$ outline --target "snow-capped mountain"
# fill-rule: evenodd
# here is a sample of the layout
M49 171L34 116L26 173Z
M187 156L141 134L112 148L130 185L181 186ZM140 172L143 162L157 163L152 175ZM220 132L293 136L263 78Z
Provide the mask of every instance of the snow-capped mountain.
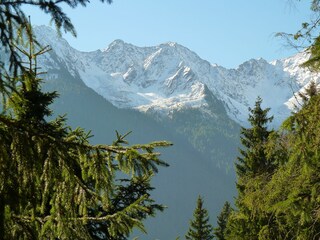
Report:
M226 199L231 201L236 193L235 185L236 177L233 170L234 162L238 154L240 126L229 117L245 125L249 107L253 105L257 96L261 96L265 107L271 107L277 124L290 113L294 102L293 94L309 83L312 79L316 80L320 77L299 66L309 57L305 53L298 54L290 58L268 62L262 59L252 59L242 64L236 69L227 69L204 60L188 49L176 43L166 43L153 47L139 47L117 40L104 49L91 52L81 52L73 48L48 27L41 26L34 29L38 40L44 45L50 45L52 49L37 61L48 74L44 76L44 92L57 90L60 95L51 107L56 116L68 113L68 124L74 127L80 126L94 133L93 143L111 143L114 139L114 130L124 133L133 131L128 140L130 144L143 143L158 140L167 140L175 144L161 153L162 159L171 164L168 169L161 170L155 179L155 199L170 208L147 222L148 236L139 236L139 239L173 239L186 233L195 200L199 194L205 196L212 219L216 219ZM158 121L154 116L169 116ZM136 109L140 111L132 111L126 109ZM152 112L148 115L140 112Z
M65 40L58 38L52 30L44 27L34 29L43 45L49 44L53 49L37 61L49 73L44 76L43 91L58 91L59 96L51 106L54 116L67 114L68 124L73 127L80 126L88 130L92 130L94 137L89 140L97 144L105 143L110 145L114 140L114 129L123 134L132 131L127 139L131 145L161 140L165 140L175 143L171 148L161 150L161 159L169 163L171 167L161 170L156 176L153 183L155 190L153 194L157 202L165 204L170 210L157 214L157 219L151 219L146 222L148 236L144 236L140 233L134 233L130 239L137 236L141 239L175 239L178 235L183 236L187 230L189 217L192 216L194 201L199 194L206 197L207 201L211 203L208 208L214 220L226 200L231 200L235 192L235 176L232 170L233 162L236 157L240 129L239 125L230 119L226 113L223 103L217 99L205 84L197 83L204 88L189 93L187 89L196 86L192 72L181 65L180 76L173 77L171 85L166 85L167 77L178 71L174 67L180 64L180 55L185 55L184 60L200 66L203 61L187 49L177 45L183 52L178 54L170 44L164 44L160 47L139 48L117 40L106 49L88 53L79 52L69 46ZM152 103L147 97L149 92L157 96L163 96L159 104L154 103L154 111L161 110L160 116L164 116L169 113L171 118L154 119L155 114L146 114L126 108L140 107ZM181 106L175 106L182 111L171 111L169 96L175 96L177 103L181 102ZM199 100L199 105L191 101L191 97L197 100L196 94L203 94ZM166 62L162 58L161 51L168 51ZM178 93L192 96L180 100ZM129 71L130 67L136 72L136 76ZM185 109L187 102L193 109ZM198 109L201 103L207 106ZM195 58L189 60L191 54ZM199 63L193 62L197 58ZM171 63L169 69L167 61ZM212 66L208 62L206 67ZM163 78L157 80L158 75ZM211 194L216 191L220 194ZM90 85L91 89L84 84Z
M263 59L252 59L242 64L236 69L228 69L208 62L200 58L197 54L178 44L171 42L152 47L139 47L126 43L121 40L115 40L107 48L91 52L81 52L74 49L63 39L57 36L53 30L47 27L41 26L35 28L35 33L43 45L50 45L53 51L41 59L41 65L47 69L55 69L63 67L70 73L81 78L83 82L118 108L131 108L145 112L150 111L170 116L172 111L187 108L199 108L211 115L215 112L210 112L206 98L209 90L216 98L222 102L229 116L240 124L245 124L248 114L248 107L252 106L258 96L262 97L264 107L271 107L271 114L275 115L275 124L278 125L283 119L287 117L294 107L295 99L292 95L304 87L312 80L318 81L319 74L312 73L307 69L299 67L309 56L305 53L300 53L290 58L268 62Z

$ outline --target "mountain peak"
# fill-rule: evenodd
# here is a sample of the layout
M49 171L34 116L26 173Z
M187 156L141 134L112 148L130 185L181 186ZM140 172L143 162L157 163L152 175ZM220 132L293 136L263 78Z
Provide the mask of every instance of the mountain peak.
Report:
M204 85L220 101L224 103L229 116L235 120L242 123L246 122L249 106L253 106L255 100L258 95L264 99L267 106L273 109L272 114L285 118L290 111L285 104L293 96L290 86L294 80L298 91L312 79L320 79L320 76L302 69L299 64L305 56L304 54L270 63L263 59L252 59L242 64L236 69L226 69L216 64L212 64L200 58L197 54L185 47L175 42L169 42L150 47L140 47L127 43L120 39L114 40L107 48L100 51L86 53L75 50L51 28L44 26L39 26L34 28L41 43L50 45L60 60L54 64L66 68L75 76L79 76L84 83L116 106L122 108L133 108L146 111L151 108L164 113L186 107L204 109L206 102L204 91ZM47 58L48 62L52 62L56 60Z
M127 45L127 43L126 43L121 39L117 39L113 41L109 46L120 46Z
M33 28L33 30L37 32L41 32L40 31L49 35L57 35L56 29L55 31L52 27L45 25L35 25L31 27Z
M181 46L175 42L168 41L170 42L167 42L163 44L160 45L166 45L172 47L176 47L177 45Z
M191 53L192 51L186 47L176 42L172 42L170 41L168 42L162 43L155 47L159 48L163 48L174 49L180 52L187 52Z
M100 50L103 52L107 51L111 49L122 49L126 47L128 44L129 46L129 44L120 39L117 39L113 41L105 48Z

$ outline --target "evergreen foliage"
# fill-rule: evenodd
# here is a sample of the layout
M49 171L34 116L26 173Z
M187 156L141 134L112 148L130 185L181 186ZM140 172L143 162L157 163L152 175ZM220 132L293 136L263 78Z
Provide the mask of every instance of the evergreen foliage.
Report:
M272 134L274 130L268 130L268 124L272 121L273 117L268 117L269 108L265 109L261 108L262 99L258 97L253 109L249 108L249 120L251 128L241 128L241 142L244 148L240 150L241 157L238 157L238 163L236 163L236 167L238 178L237 184L238 194L236 201L237 210L231 213L229 222L228 237L227 239L258 239L258 235L262 227L270 222L270 216L266 214L257 214L257 209L255 209L255 202L247 199L248 193L256 198L260 198L260 190L264 187L264 183L270 176L276 167L275 158L267 152L268 147L267 143L269 138Z
M297 49L310 53L310 57L307 61L302 64L302 66L307 67L314 71L319 71L320 65L320 37L319 33L320 19L320 0L310 0L310 9L312 13L308 22L303 22L300 29L296 33L292 34L284 33L283 32L277 33L277 35L283 37L287 40L290 45ZM298 0L296 1L302 1Z
M268 124L272 121L273 117L268 117L267 115L270 109L269 108L265 109L261 108L262 99L259 96L256 101L254 109L249 108L249 112L250 112L248 120L251 125L250 129L242 127L241 132L241 143L245 149L240 149L240 153L242 156L238 158L238 163L236 163L236 168L239 179L247 177L254 176L258 174L266 171L271 172L273 167L272 162L270 162L266 155L265 146L269 136L273 132L268 130Z
M280 129L271 133L263 144L265 154L266 162L271 163L272 168L266 168L265 171L258 171L254 174L250 174L244 178L244 174L239 176L240 188L236 203L237 209L231 213L228 219L226 239L257 239L261 240L286 239L318 239L320 234L320 201L319 197L320 193L320 159L319 155L320 143L320 99L319 88L315 83L311 83L307 89L300 95L303 102L300 109L285 121ZM260 154L255 157L259 159Z
M319 190L320 177L319 173L320 167L319 149L320 140L319 136L320 130L319 116L320 112L320 95L313 92L300 111L294 114L283 123L283 130L287 136L287 142L289 150L289 157L287 163L278 169L271 180L266 186L266 199L260 204L265 204L265 208L270 209L277 219L277 231L281 237L300 239L317 239L320 233L319 208Z
M194 219L190 222L190 227L185 237L190 240L209 240L214 238L212 225L209 222L209 216L208 212L203 206L203 201L201 197L199 196L197 200L197 205L193 215L194 215Z
M217 225L218 225L214 230L214 234L217 240L226 240L227 230L227 223L232 210L232 209L229 202L225 202L225 203L220 214L217 218Z
M28 59L28 65L24 67L19 75L6 75L2 77L10 84L10 88L6 87L1 88L2 95L5 96L0 117L0 236L4 239L125 239L135 226L145 232L142 220L149 216L153 216L156 210L163 210L163 206L156 203L150 196L151 187L150 180L157 171L159 166L169 166L159 158L159 154L154 152L154 148L169 146L168 142L153 142L149 144L128 146L124 135L117 134L117 138L112 145L91 145L89 141L90 134L79 128L73 130L67 125L65 117L59 117L51 121L47 120L51 113L49 106L58 94L54 92L45 93L41 91L41 80L39 70L36 63L37 56L47 51L47 48L36 50L31 37L28 51L18 48Z

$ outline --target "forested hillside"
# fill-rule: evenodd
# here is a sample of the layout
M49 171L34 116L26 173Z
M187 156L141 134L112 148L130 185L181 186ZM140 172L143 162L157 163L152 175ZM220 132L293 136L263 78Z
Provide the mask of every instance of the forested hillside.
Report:
M295 43L308 43L301 56L309 55L306 62L300 63L301 57L271 63L261 60L251 60L231 72L203 61L188 49L173 43L165 44L153 54L139 60L136 71L131 64L123 64L121 72L118 64L125 63L124 44L115 48L122 56L114 55L103 58L100 52L78 53L57 35L49 37L53 46L42 46L23 7L30 5L50 16L58 32L65 31L76 36L76 31L63 6L75 8L89 4L89 0L30 0L26 1L0 1L0 240L81 239L85 240L176 239L202 240L206 239L231 240L311 240L320 238L320 89L318 74L320 70L320 0L311 0L312 21L302 24L302 28L295 34L278 34ZM284 89L284 80L293 77L301 83L300 90L292 97L293 89ZM256 94L255 90L262 90L264 99L258 97L249 110L248 123L240 127L245 110ZM285 101L291 106L292 114L277 128L272 128L274 120L282 119L289 113ZM265 102L272 104L279 93L287 93L277 99L277 112L263 107ZM101 65L110 67L110 72L91 64L94 58ZM54 44L58 42L67 48L54 49ZM131 46L134 51L141 53L142 49ZM157 91L166 90L161 94L156 94L149 89ZM213 78L204 78L206 71ZM99 0L110 4L113 0ZM137 73L148 78L142 80ZM156 112L164 106L166 111ZM168 73L168 66L174 67ZM172 61L174 55L179 56Z
M320 157L319 153L320 145L320 100L319 87L313 82L304 94L301 94L302 101L297 112L292 114L282 125L279 130L267 130L267 124L273 119L268 116L268 109L261 109L261 98L257 101L256 106L252 109L249 119L251 127L242 129L241 141L243 146L236 166L238 178L237 183L238 195L235 202L236 208L227 215L227 226L224 226L224 237L220 239L317 239L320 232L319 212L320 176L319 172L320 164Z
M170 166L156 174L152 182L155 189L151 192L152 196L167 207L166 209L155 217L145 221L148 234L143 234L138 230L132 236L140 236L140 239L158 238L163 239L173 239L179 235L183 235L187 229L189 217L192 213L192 207L195 200L199 194L203 195L208 202L207 207L213 218L219 213L220 209L226 199L231 200L235 193L235 177L232 160L236 157L240 127L227 117L223 108L218 110L216 118L206 117L198 110L191 109L174 113L173 118L169 120L154 120L154 116L129 109L118 109L85 85L81 80L72 76L66 71L59 71L51 70L45 75L50 77L43 83L44 91L58 91L59 96L52 105L55 116L67 113L66 117L69 124L74 127L81 126L87 130L91 130L93 136L89 141L94 144L101 143L111 144L115 138L115 130L122 134L132 131L126 138L131 144L138 144L166 139L174 144L168 148L160 150L162 159L166 160ZM211 107L219 107L222 105L216 104ZM220 194L211 194L217 190ZM225 130L219 126L226 126Z

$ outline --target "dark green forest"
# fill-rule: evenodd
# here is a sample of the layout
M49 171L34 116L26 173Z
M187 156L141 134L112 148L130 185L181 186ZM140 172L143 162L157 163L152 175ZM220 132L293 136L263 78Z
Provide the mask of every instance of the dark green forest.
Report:
M261 109L261 99L258 99L255 106L251 111L249 119L252 128L243 128L241 138L242 146L236 167L238 177L237 182L238 195L235 202L235 208L226 215L227 224L221 224L224 235L217 239L318 239L320 234L319 209L320 178L319 171L320 160L319 156L320 138L319 132L320 128L319 114L320 106L320 97L319 90L315 83L311 83L305 94L301 94L301 105L298 110L285 120L279 130L267 130L267 123L273 119L268 116L268 109Z
M149 193L153 190L151 180L159 167L169 165L160 159L156 148L170 146L170 143L163 141L152 142L148 144L138 144L129 146L126 140L127 135L117 133L112 145L98 144L94 145L90 144L91 133L79 127L73 129L68 125L64 116L54 117L50 106L59 94L54 91L46 92L42 90L42 73L37 64L38 57L51 49L47 47L41 47L34 37L30 22L20 7L25 4L33 5L51 16L57 28L75 33L73 25L60 6L62 2L74 8L78 5L86 5L89 1L0 1L0 32L1 47L5 49L7 58L1 64L0 92L2 97L0 119L0 239L126 239L135 227L145 232L143 220L164 209L163 205L156 203Z
M258 98L254 107L250 111L248 120L252 126L248 128L242 128L240 138L242 146L235 164L237 176L237 188L238 194L235 199L234 209L228 210L224 207L218 219L216 236L218 240L229 239L300 239L319 239L320 235L320 197L320 170L320 157L319 153L320 145L320 111L320 90L318 84L311 81L306 89L296 95L297 102L295 111L282 124L278 130L268 128L274 117L268 115L269 109L261 109L262 99ZM280 33L276 35L286 38L293 46L303 47L310 55L310 59L300 66L313 71L319 71L319 50L320 44L318 32L320 7L318 1L312 1L310 10L316 15L311 21L303 23L301 29L294 34ZM298 45L302 43L308 42L309 46Z
M150 194L154 188L152 181L160 168L169 166L160 156L158 149L171 146L171 142L161 141L131 145L127 142L128 134L117 133L111 145L90 142L91 132L69 126L66 117L53 115L51 104L55 103L59 93L51 90L50 82L43 91L43 74L37 64L38 57L51 49L41 47L33 35L30 21L21 8L25 4L33 5L51 16L58 30L64 30L75 34L75 28L61 7L61 2L73 8L89 4L88 0L31 1L0 1L0 47L6 50L8 59L0 61L0 93L1 97L0 128L0 239L106 239L115 240L128 239L134 228L146 232L144 221L166 208ZM305 92L299 93L296 109L283 123L279 129L270 129L273 117L268 115L269 109L260 107L263 99L258 98L248 117L250 127L240 129L240 149L235 163L237 195L233 203L226 202L217 220L209 218L209 213L204 207L204 200L199 196L189 230L185 234L186 239L253 240L290 239L307 240L320 239L320 92L316 82L311 82ZM213 96L208 96L215 110L221 113L219 125L212 126L201 124L200 119L190 117L200 115L182 111L175 113L171 127L198 149L200 154L208 158L213 155L228 159L233 153L228 154L238 142L234 133L238 126L230 121ZM320 64L320 37L316 34L320 23L320 1L313 0L310 7L316 18L307 23L302 23L302 28L296 34L278 34L294 41L306 40L309 44L307 49L311 54L311 58L303 66L319 72ZM84 89L70 81L66 86L73 89L75 95ZM218 138L230 139L230 145L221 144ZM131 117L140 119L140 114L132 112ZM214 194L225 191L222 186ZM191 130L190 126L195 122L199 123ZM207 148L210 143L218 148ZM179 122L183 117L190 121ZM114 110L120 116L122 111ZM100 1L108 3L113 1Z

